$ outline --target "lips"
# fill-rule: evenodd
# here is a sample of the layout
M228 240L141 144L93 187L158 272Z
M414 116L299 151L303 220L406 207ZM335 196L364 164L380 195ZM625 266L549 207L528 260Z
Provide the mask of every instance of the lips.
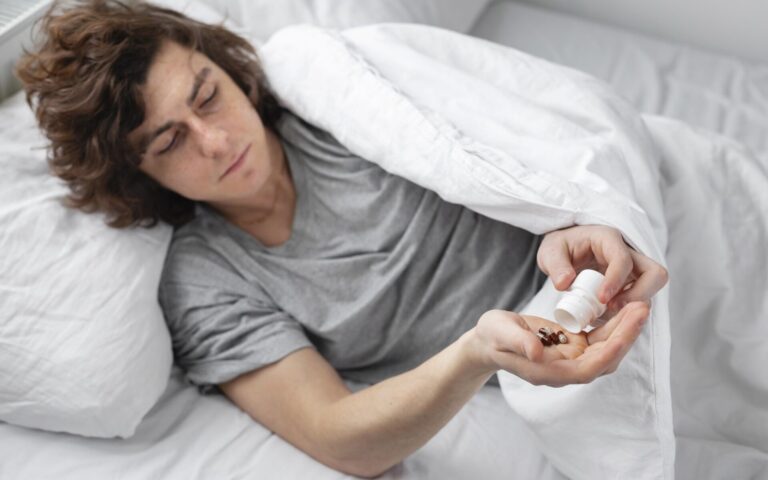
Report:
M221 176L220 179L222 179L231 173L239 168L244 162L245 157L250 149L251 145L250 143L244 150L237 158L228 168Z

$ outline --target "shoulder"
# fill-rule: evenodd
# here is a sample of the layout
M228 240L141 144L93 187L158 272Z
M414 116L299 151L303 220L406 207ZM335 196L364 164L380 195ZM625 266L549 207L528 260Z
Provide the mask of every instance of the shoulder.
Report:
M226 258L227 244L235 241L220 223L221 222L198 206L195 218L188 223L174 231L173 236L164 265L161 280L161 290L171 285L229 286L235 288L242 280L233 268L232 262Z
M309 153L316 152L320 152L337 156L347 156L351 155L350 151L345 147L330 133L317 126L310 123L289 111L286 111L276 126L277 132L281 139L298 149Z

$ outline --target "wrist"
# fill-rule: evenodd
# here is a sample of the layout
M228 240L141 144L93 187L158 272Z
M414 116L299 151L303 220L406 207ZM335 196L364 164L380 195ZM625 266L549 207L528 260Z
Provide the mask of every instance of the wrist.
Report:
M474 376L488 378L498 371L496 365L490 360L490 356L488 355L486 346L478 336L475 327L466 332L459 338L457 342L460 351L465 372L469 375Z

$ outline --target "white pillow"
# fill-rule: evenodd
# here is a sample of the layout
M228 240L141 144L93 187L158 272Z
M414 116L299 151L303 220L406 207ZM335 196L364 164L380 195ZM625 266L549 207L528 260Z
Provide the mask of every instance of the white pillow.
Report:
M376 23L393 22L418 23L428 24L462 32L468 31L491 0L293 0L201 0L206 4L239 25L252 36L263 42L274 32L288 25L303 23L308 23L330 28L340 29ZM170 2L175 0L164 0Z
M100 214L89 215L63 207L61 201L68 189L47 171L45 140L20 92L0 106L0 284L0 420L17 425L98 437L129 437L165 389L173 362L169 335L157 299L158 282L171 235L170 226L120 231L108 227Z

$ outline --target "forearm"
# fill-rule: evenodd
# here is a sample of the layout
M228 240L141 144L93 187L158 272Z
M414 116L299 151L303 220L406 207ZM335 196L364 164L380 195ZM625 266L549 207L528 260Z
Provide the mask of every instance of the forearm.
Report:
M394 465L423 445L443 427L484 384L494 372L486 367L480 367L470 360L471 331L448 347L416 368L350 395L330 405L317 421L314 430L319 437L317 441L326 446L329 456L347 469L362 475L374 475Z

